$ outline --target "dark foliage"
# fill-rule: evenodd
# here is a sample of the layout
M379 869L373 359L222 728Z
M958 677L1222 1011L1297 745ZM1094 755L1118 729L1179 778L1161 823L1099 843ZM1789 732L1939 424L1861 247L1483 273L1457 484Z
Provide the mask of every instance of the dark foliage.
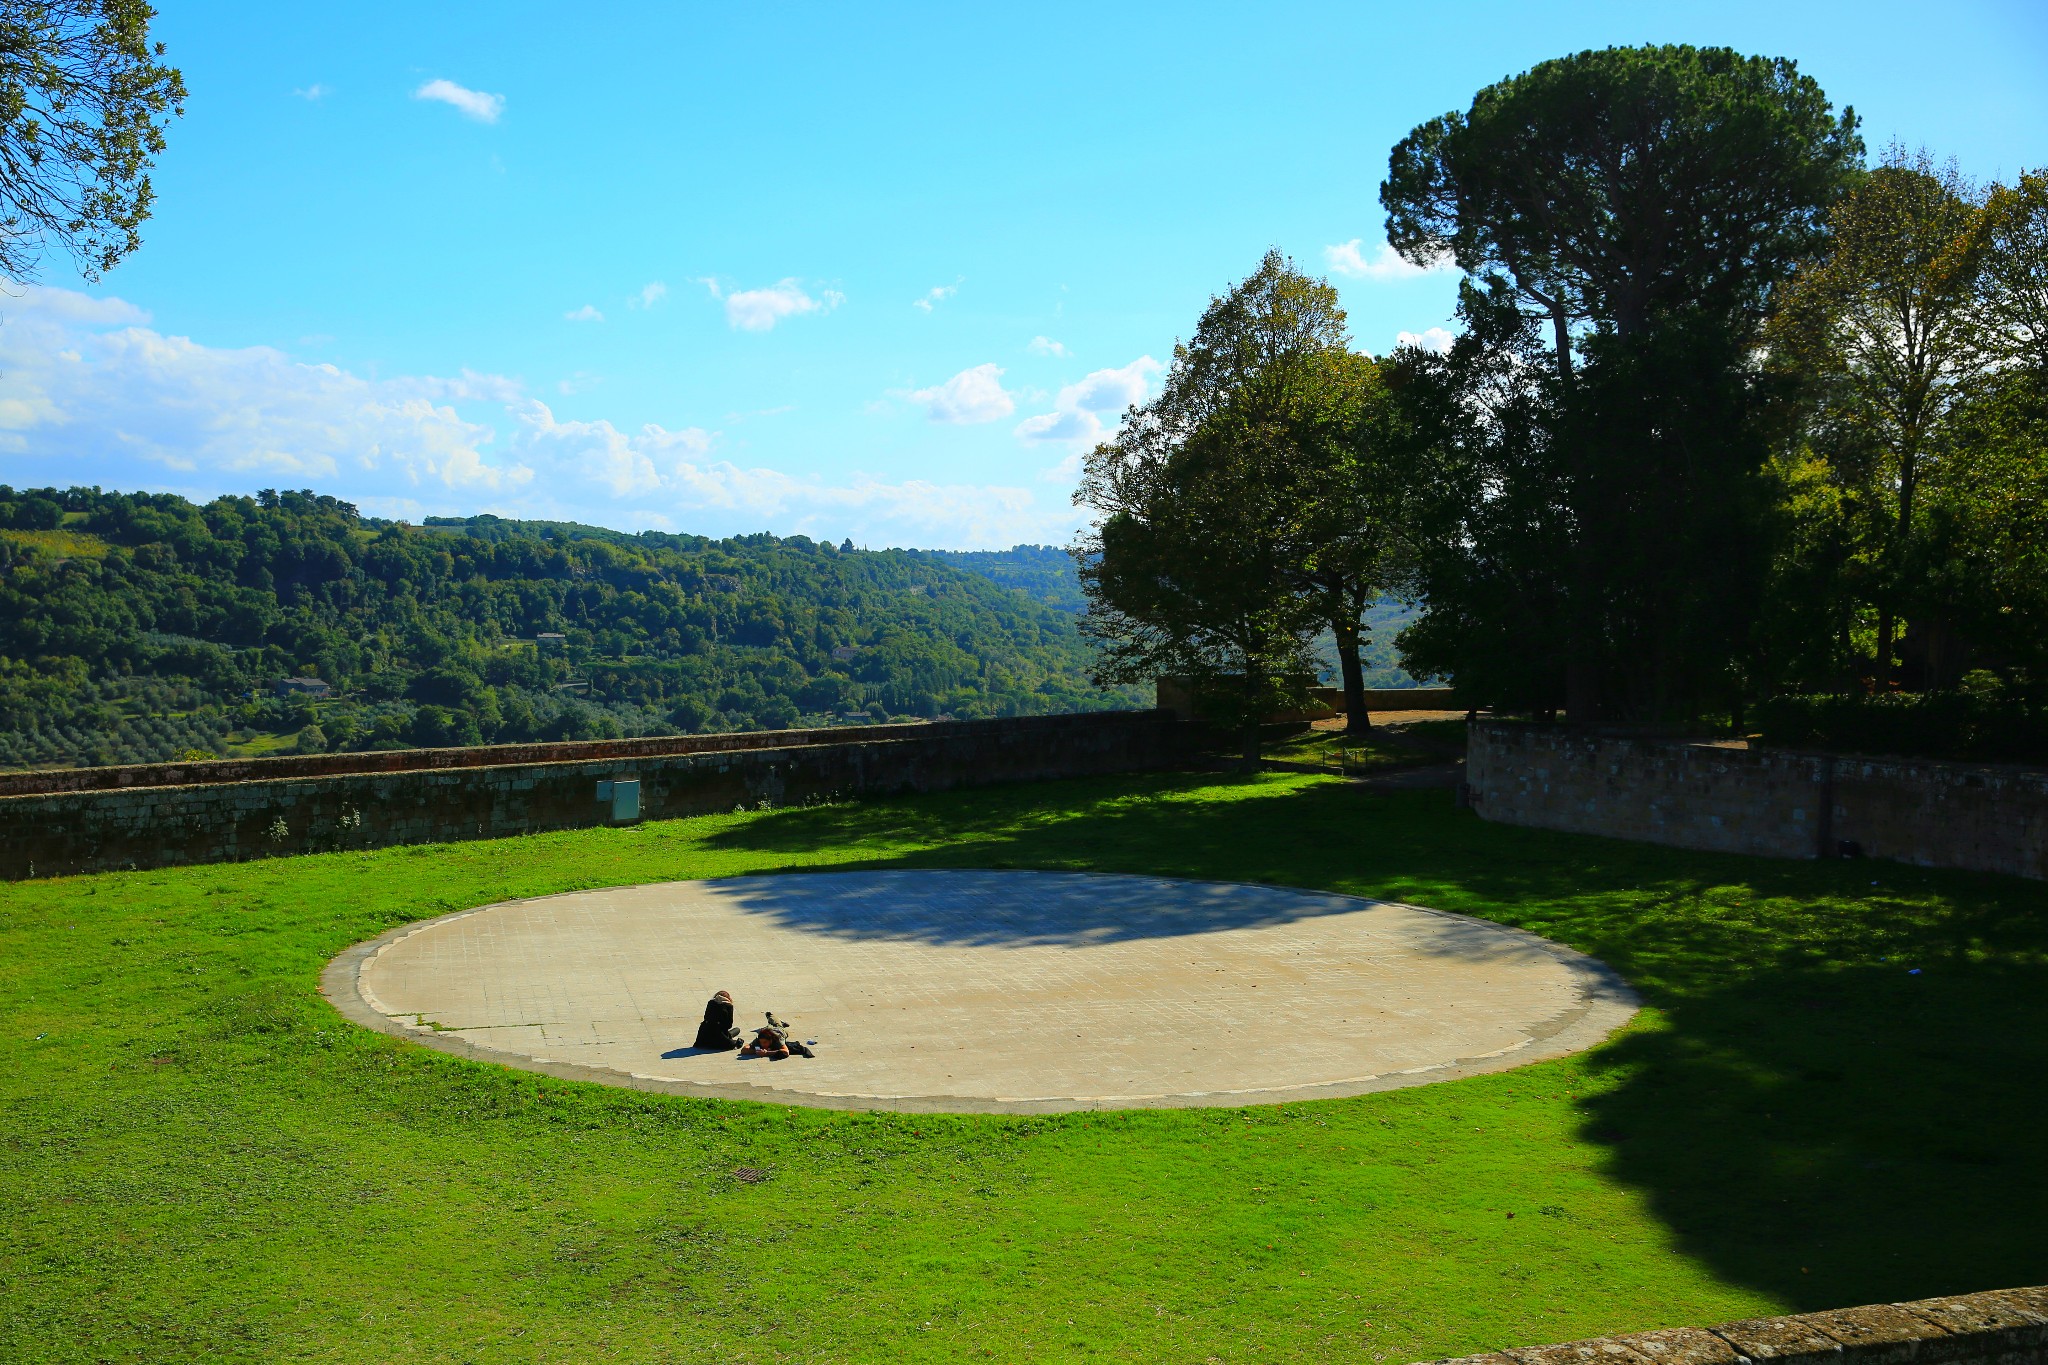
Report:
M1990 692L1957 691L1912 694L1825 696L1778 696L1759 705L1756 718L1764 742L1773 746L1868 754L2038 763L2048 760L2048 715L2018 699Z

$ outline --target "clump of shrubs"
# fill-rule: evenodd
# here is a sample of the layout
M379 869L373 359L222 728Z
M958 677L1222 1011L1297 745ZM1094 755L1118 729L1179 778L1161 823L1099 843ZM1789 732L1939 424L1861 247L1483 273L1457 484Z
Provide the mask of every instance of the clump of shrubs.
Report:
M2004 688L1990 674L1971 674L1957 690L1868 696L1782 696L1762 703L1755 713L1762 742L1770 746L1862 754L1928 757L2007 762L2048 762L2048 710Z

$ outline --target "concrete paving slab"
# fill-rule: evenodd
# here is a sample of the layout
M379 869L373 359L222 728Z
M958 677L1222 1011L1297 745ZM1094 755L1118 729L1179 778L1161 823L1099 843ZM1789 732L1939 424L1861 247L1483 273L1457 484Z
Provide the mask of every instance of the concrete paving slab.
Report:
M918 870L778 875L626 887L492 905L405 927L337 957L322 980L327 996L356 1021L451 1052L552 1074L654 1090L834 1107L973 1112L1244 1104L1356 1094L1498 1070L1591 1047L1634 1013L1637 998L1610 968L1560 945L1486 921L1410 906L1278 887L1062 872ZM816 1059L748 1060L689 1048L706 999L718 988L732 992L743 1028L772 1010L818 1044Z

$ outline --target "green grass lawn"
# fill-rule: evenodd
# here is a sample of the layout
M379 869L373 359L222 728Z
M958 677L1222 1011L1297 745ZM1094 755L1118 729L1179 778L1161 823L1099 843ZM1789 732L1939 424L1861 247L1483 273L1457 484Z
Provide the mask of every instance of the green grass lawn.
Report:
M450 845L0 887L0 1359L8 1362L1042 1360L1395 1362L1623 1330L2047 1281L2048 887L1875 863L1798 864L1689 853L1483 824L1438 792L1370 793L1335 779L1281 774L1245 779L1176 775L1065 783ZM868 1115L644 1095L471 1063L349 1026L316 993L330 955L401 922L503 898L614 884L825 866L1046 866L1253 880L1392 897L1520 925L1604 958L1631 978L1651 1008L1602 1049L1516 1071L1353 1099L1248 1108L1010 1117Z

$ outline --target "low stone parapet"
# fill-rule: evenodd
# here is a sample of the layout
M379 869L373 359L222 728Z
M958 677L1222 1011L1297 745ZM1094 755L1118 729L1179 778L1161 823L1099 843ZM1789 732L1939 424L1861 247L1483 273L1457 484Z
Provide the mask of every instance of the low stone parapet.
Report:
M1680 1327L1554 1345L1511 1349L1429 1363L1433 1365L2019 1365L2048 1365L2048 1288L2033 1287L1733 1322L1706 1328Z
M164 765L145 771L159 783L0 795L0 879L238 860L290 854L481 838L825 800L1174 767L1190 758L1203 738L1201 729L1158 712L1121 712L818 731L556 746L519 746L321 757L304 760L256 760L244 765ZM389 771L352 762L417 756L429 759Z

